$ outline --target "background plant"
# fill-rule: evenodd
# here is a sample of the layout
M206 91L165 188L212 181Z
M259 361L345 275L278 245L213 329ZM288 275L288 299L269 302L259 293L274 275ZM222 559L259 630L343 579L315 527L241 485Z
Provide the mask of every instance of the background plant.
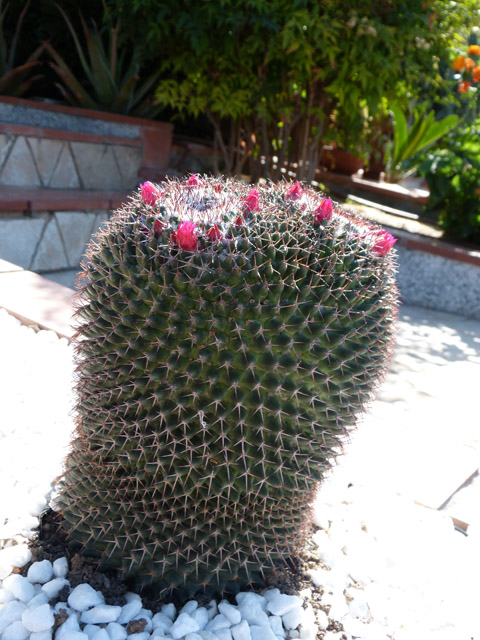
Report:
M436 215L439 223L446 231L450 237L478 244L480 240L480 122L460 129L445 137L442 146L427 155L420 167L420 171L425 178L429 187L430 193L427 211Z
M75 48L88 84L87 89L81 79L77 77L60 53L48 41L43 44L55 62L50 64L62 81L57 85L65 99L73 105L88 108L106 110L112 112L152 118L161 111L161 107L153 103L151 92L159 76L159 71L154 72L138 87L141 62L138 48L134 47L132 52L126 47L119 48L119 36L120 24L118 20L114 25L110 18L104 3L105 16L106 20L101 30L95 24L89 29L82 14L79 14L85 42L83 47L81 40L67 15L59 5L58 8L64 19L71 34Z
M34 75L33 72L39 69L39 58L43 49L42 45L38 46L33 53L30 53L23 64L18 64L17 47L23 24L26 15L30 4L30 0L27 1L21 9L16 20L13 33L8 35L5 26L7 14L9 10L9 4L4 4L3 0L0 0L0 94L19 97L25 94L33 83L40 78L40 75Z
M352 132L350 146L360 151L362 127L352 126L366 109L368 119L374 115L383 97L393 98L398 92L398 84L407 81L412 95L420 77L432 90L442 81L438 69L438 59L445 53L451 35L460 22L472 20L465 8L451 5L440 1L425 2L418 0L374 2L368 1L318 3L311 0L300 0L293 4L284 0L271 2L227 0L197 4L168 0L160 4L152 0L112 0L112 5L132 29L132 38L141 36L134 30L140 26L152 55L161 61L163 76L157 91L158 100L183 115L196 116L207 114L211 127L219 170L233 174L243 173L277 179L285 168L300 177L313 178L326 133ZM147 33L143 18L149 16Z

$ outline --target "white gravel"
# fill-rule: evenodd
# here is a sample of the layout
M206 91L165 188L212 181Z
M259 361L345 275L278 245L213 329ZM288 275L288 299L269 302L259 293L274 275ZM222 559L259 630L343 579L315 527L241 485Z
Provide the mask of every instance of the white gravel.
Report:
M444 438L448 444L448 429L460 430L475 452L479 445L478 422L474 425L468 408L474 406L480 359L478 324L466 321L457 332L451 317L406 307L403 312L397 356L383 388L342 461L319 491L315 507L316 530L313 539L327 568L317 567L311 570L312 586L294 598L273 590L260 594L238 594L236 602L211 603L206 608L193 601L178 612L171 602L156 613L144 610L138 594L128 594L123 607L108 607L102 595L86 585L73 589L66 603L52 607L49 603L65 583L66 559L32 564L26 578L11 572L32 560L26 543L38 524L38 517L46 505L54 478L59 474L73 425L69 413L71 405L72 347L51 332L30 330L0 309L1 394L0 459L0 640L52 640L53 615L63 606L69 618L55 633L55 640L125 640L129 621L140 616L147 622L143 632L129 634L130 640L259 640L364 638L368 640L480 640L480 619L477 606L480 565L480 520L474 521L466 536L456 531L448 514L416 505L406 483L399 496L399 478L415 475L415 448L421 438ZM325 611L314 611L310 603L316 588L323 590L321 602ZM332 620L340 621L346 631L343 635L326 629Z

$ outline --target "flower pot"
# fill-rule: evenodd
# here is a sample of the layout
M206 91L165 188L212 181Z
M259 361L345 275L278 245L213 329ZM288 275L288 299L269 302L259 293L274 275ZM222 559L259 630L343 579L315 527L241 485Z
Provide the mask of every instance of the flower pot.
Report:
M364 160L350 152L338 148L324 147L321 158L320 164L326 168L329 171L346 175L351 175L358 172L364 165Z

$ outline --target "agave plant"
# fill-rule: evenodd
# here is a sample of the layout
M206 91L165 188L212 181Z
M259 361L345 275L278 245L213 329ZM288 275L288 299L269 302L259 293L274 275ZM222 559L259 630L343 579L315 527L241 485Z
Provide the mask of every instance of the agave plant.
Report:
M32 75L32 71L40 64L38 59L43 49L43 45L38 46L24 64L15 66L15 57L16 49L23 21L29 6L30 0L27 1L20 14L17 21L13 37L10 43L7 43L4 32L4 22L9 6L8 4L4 6L2 0L0 0L0 94L18 97L23 96L33 82L41 76L39 75Z
M113 26L107 26L107 38L94 22L91 30L87 25L83 15L79 13L86 45L86 52L82 46L81 40L68 17L61 7L56 5L65 20L72 37L82 68L90 86L88 90L83 86L82 80L77 78L64 59L49 42L43 44L55 62L50 63L62 81L57 86L67 101L74 106L132 115L139 117L152 118L163 108L154 104L151 92L160 72L153 73L139 86L140 57L136 49L128 62L125 48L120 53L118 44L120 25L119 21Z
M394 104L390 107L394 122L394 132L393 139L387 148L386 155L386 175L389 182L397 182L417 168L421 160L418 154L432 145L455 126L459 120L457 115L449 115L439 120L435 120L434 110L425 113L425 109L418 111L412 124L408 126L407 119L400 107Z

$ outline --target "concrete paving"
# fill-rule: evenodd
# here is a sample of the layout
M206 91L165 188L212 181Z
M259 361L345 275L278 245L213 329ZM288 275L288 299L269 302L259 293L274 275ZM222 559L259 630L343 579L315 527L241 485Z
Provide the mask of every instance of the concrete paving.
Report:
M410 306L402 306L400 314L396 350L387 375L375 400L346 447L346 455L340 462L340 471L353 484L385 486L428 507L445 509L465 531L468 525L479 523L480 482L476 474L480 465L480 422L478 408L478 395L480 376L480 321L441 312Z

